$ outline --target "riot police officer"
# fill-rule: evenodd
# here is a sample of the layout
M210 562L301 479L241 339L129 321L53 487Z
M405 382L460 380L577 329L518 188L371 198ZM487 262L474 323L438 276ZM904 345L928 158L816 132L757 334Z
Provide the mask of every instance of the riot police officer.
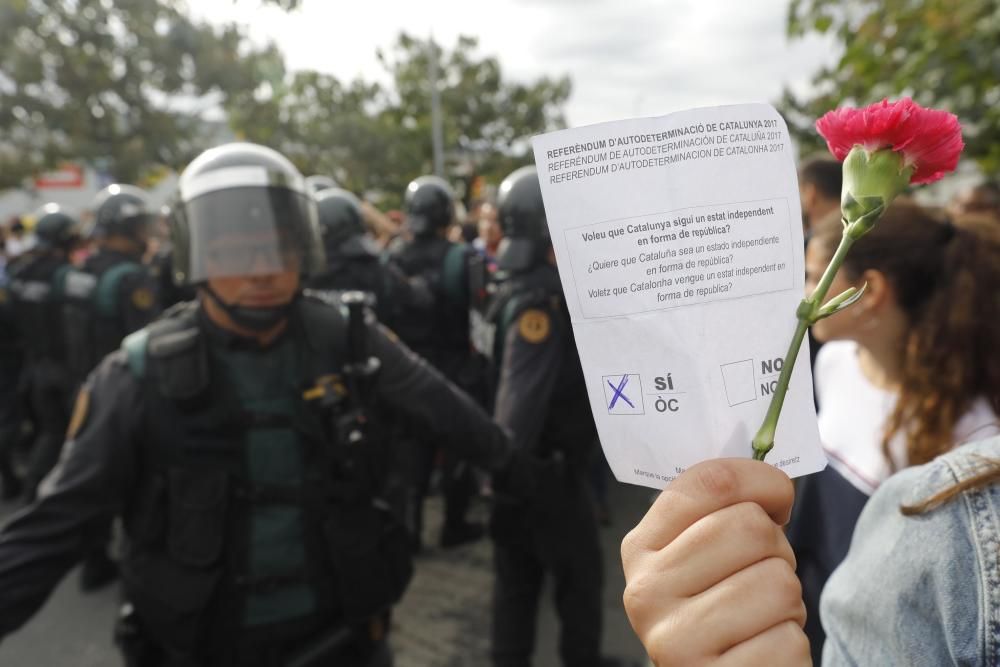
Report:
M23 490L22 481L15 470L13 463L13 452L21 431L21 414L18 388L23 359L23 353L20 345L13 303L6 266L0 265L0 487L0 499L12 500L20 496Z
M156 284L143 262L155 217L144 191L131 185L113 184L98 192L91 206L94 219L89 234L96 245L96 252L88 257L81 268L68 270L64 281L63 300L63 319L66 335L68 365L76 383L80 385L103 357L117 348L125 336L149 323L159 311ZM110 537L110 526L95 523L91 529L90 552L84 560L80 581L83 591L96 590L116 578L116 567L105 551Z
M570 323L553 257L537 173L532 166L510 173L498 190L499 217L505 235L498 252L499 267L509 275L489 313L495 329L495 421L512 433L515 447L542 462L550 470L542 483L510 495L515 483L500 476L495 481L498 498L492 518L496 576L493 611L492 657L496 667L529 666L534 645L537 607L545 574L554 578L556 606L561 625L559 647L563 663L570 667L600 666L601 584L602 573L597 523L587 476L596 433Z
M407 276L421 276L433 290L434 301L429 312L420 304L404 310L397 327L400 337L417 352L450 377L460 377L469 353L468 328L467 264L470 251L466 246L450 242L446 238L447 227L453 222L455 214L454 193L446 181L436 176L422 176L409 183L405 195L405 229L412 237L391 248L391 256Z
M433 307L433 295L425 280L419 276L408 278L390 258L383 257L380 249L367 232L360 201L350 192L337 188L327 188L316 193L320 231L326 255L326 269L310 280L309 287L335 299L339 293L352 290L361 291L370 297L380 321L391 327L395 325L397 309L405 305L419 309L428 310Z
M405 228L411 237L390 250L391 256L407 276L422 278L429 286L434 299L429 309L423 304L403 305L395 322L395 329L403 341L466 391L484 402L484 366L472 351L469 335L469 287L468 268L472 251L468 246L447 241L446 232L455 217L455 196L447 182L437 176L421 176L408 185L404 198ZM446 457L443 468L442 487L445 503L445 517L439 543L447 548L480 538L484 532L482 526L466 521L470 501L477 488L470 468ZM435 442L417 433L418 447L409 450L416 457L408 464L413 480L413 496L409 508L411 529L417 537L417 547L422 529L422 501L428 490L436 449Z
M69 257L82 238L79 223L56 204L46 204L36 215L34 231L36 243L33 248L16 259L9 268L15 316L25 357L21 382L35 423L35 438L25 481L25 500L30 503L34 498L38 484L55 464L60 452L69 417L74 385L67 366L66 345L62 323L62 296L66 276L71 267Z
M142 262L150 235L154 216L149 207L147 195L140 189L131 185L113 184L98 193L92 205L94 220L91 233L98 250L87 259L83 267L66 274L64 320L68 336L68 352L70 368L80 383L103 357L118 347L125 336L143 327L154 318L159 311L154 283Z
M491 470L516 463L505 435L473 401L396 340L392 333L368 321L355 299L340 309L301 295L300 283L324 268L314 203L296 169L280 154L255 144L236 143L205 151L182 172L172 225L177 280L198 286L199 301L179 305L132 336L91 375L76 404L65 453L36 504L7 523L0 535L0 637L27 621L78 555L80 527L92 519L121 514L127 542L121 571L128 605L117 633L130 665L165 666L388 665L387 612L405 589L411 570L407 538L380 501L380 450L373 410L398 410L477 463Z

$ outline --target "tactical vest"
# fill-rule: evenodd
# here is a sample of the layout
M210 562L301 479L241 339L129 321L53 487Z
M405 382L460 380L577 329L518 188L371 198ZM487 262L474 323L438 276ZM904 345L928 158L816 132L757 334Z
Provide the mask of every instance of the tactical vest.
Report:
M429 313L422 309L402 308L396 321L395 331L410 347L437 365L466 357L469 351L468 294L467 262L469 253L467 247L435 237L415 239L392 256L406 276L425 276L435 293L434 311Z
M382 266L377 256L368 255L355 255L340 253L332 253L328 250L328 270L309 281L309 288L314 291L323 293L326 300L338 300L343 293L350 291L362 291L369 297L369 305L378 311L381 319L382 310L387 306L386 301L387 291Z
M125 334L119 311L118 297L121 282L126 276L141 272L143 266L134 262L119 262L99 272L86 269L73 269L67 272L64 281L63 320L66 332L67 354L70 371L79 380L83 380L106 355L118 348Z
M47 254L22 258L11 267L10 293L14 304L14 312L21 335L22 344L30 360L36 361L45 359L63 363L66 357L66 344L61 316L63 284L66 275L71 268L64 258Z
M244 406L223 373L218 355L224 354L198 321L197 304L181 304L124 342L131 369L144 388L142 461L138 500L125 510L128 542L122 568L123 582L143 627L153 641L186 655L218 655L241 632L285 642L321 627L356 623L384 611L400 598L413 572L407 534L379 498L383 457L366 416L373 391L351 362L353 339L344 313L310 299L301 299L286 334L300 370L284 404L273 409ZM297 522L301 543L286 545L300 555L294 568L264 572L255 565L255 543L267 538L254 532L261 519L282 514ZM295 447L298 459L287 479L264 479L252 449L261 442ZM264 617L268 605L309 610L306 616L272 624Z

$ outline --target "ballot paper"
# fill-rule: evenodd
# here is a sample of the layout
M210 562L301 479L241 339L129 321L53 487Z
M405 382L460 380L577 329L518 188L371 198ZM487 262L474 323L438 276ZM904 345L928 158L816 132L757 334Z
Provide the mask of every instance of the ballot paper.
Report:
M784 121L774 108L763 103L689 110L655 118L632 119L553 132L533 138L533 147L554 251L600 439L609 464L620 481L661 488L691 465L713 457L752 457L751 441L764 417L796 325L795 311L804 293L804 240L793 150ZM799 353L768 462L793 477L821 470L827 464L819 441L807 340Z

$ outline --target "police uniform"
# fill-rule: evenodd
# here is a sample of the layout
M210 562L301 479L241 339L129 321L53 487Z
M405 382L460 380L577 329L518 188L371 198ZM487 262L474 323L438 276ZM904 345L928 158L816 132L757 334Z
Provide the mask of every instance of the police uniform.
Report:
M94 220L90 236L98 242L97 251L86 259L82 267L69 269L63 281L62 297L63 307L62 318L66 337L68 367L75 383L78 387L104 357L118 348L124 337L148 324L159 312L156 285L142 260L154 215L149 207L146 193L136 186L113 184L98 192L92 204ZM91 550L84 562L81 572L81 587L86 591L95 590L112 581L117 570L105 551L112 530L109 524L94 523L90 532Z
M389 659L385 637L387 612L404 591L412 570L407 537L380 500L381 459L374 414L395 410L437 434L443 442L488 469L508 465L512 456L505 435L476 404L383 328L361 318L357 301L349 312L305 296L280 306L250 307L228 302L202 282L203 299L212 299L243 327L259 330L286 322L283 332L266 347L216 326L199 303L180 304L131 337L92 374L77 403L65 454L36 505L15 517L0 533L0 636L20 626L39 606L79 554L78 532L87 522L121 514L127 540L121 573L128 605L117 635L130 665L169 666L385 665ZM190 165L179 181L183 200L171 227L192 246L177 270L195 283L222 274L206 265L213 234L251 224L250 234L276 231L283 238L298 237L299 269L307 276L322 267L313 204L292 164L275 152L250 144L233 144L208 151ZM249 265L243 248L220 260L247 274L288 266L290 253L270 253L266 242L248 250L259 258Z
M82 267L68 272L65 281L64 319L67 332L71 367L77 380L81 382L102 358L119 347L124 337L148 324L159 312L155 285L138 256L103 248L87 259Z
M22 363L22 354L13 304L13 297L9 288L9 282L5 269L0 266L0 483L2 487L0 495L4 500L10 500L20 495L22 490L22 484L14 469L12 455L21 429L21 414L18 386Z
M391 248L391 256L406 276L423 278L434 296L431 304L414 304L402 309L395 330L409 346L452 379L461 382L473 379L462 376L469 359L468 311L469 307L467 263L471 252L467 246L451 243L440 234L452 222L454 215L453 193L447 183L437 177L425 176L417 179L408 186L405 199L406 225L414 237Z
M433 299L400 304L394 322L394 329L403 341L468 393L485 404L485 365L472 351L469 336L469 284L468 267L472 250L467 246L450 242L441 234L454 220L454 193L444 180L434 176L421 176L408 185L405 195L406 226L412 238L391 248L391 257L407 277L424 281ZM452 546L481 537L482 527L466 522L467 509L477 486L471 470L460 462L446 456L443 467L442 488L445 504L445 518L440 541L443 546ZM418 542L422 529L422 500L427 493L437 447L433 440L412 427L406 429L417 445L407 450L413 457L407 465L412 475L414 496L410 504L410 524Z
M602 664L600 656L602 572L598 529L588 472L597 436L574 339L556 268L545 259L549 244L537 175L532 167L512 173L500 187L498 204L505 237L499 252L500 267L510 273L489 313L495 326L496 358L495 421L511 433L515 448L537 459L548 471L527 488L517 481L500 476L495 480L498 499L492 518L496 577L493 607L492 658L497 667L529 666L534 648L537 608L546 574L553 576L556 609L560 622L559 652L565 666L591 667Z
M395 328L400 307L407 307L426 312L433 308L434 296L426 282L420 276L408 278L389 257L383 255L377 245L367 233L359 200L350 192L337 188L326 188L315 193L319 217L320 231L326 253L326 269L310 280L309 287L333 300L346 291L360 291L368 295L380 322Z
M34 232L38 241L35 248L16 259L10 266L10 289L25 356L21 382L35 425L35 438L25 481L27 499L33 498L37 485L58 459L67 425L74 384L67 367L65 330L61 322L64 281L70 266L67 256L79 239L78 223L53 203L40 210Z
M80 269L71 270L65 277L63 318L67 334L69 365L77 381L82 382L99 361L119 347L124 337L148 324L160 311L155 283L142 262L149 227L153 219L145 193L137 187L116 184L106 188L97 195L93 205L95 220L91 235L98 240L116 237L125 240L131 249L126 251L101 244Z

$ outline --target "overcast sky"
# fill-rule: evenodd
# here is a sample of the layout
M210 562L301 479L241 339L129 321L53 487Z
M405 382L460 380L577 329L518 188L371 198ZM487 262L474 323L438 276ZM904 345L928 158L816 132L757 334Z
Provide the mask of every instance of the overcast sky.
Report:
M569 124L573 126L637 116L654 116L694 106L776 100L784 84L800 90L807 86L811 74L832 56L830 45L817 38L789 43L784 33L787 0L492 0L488 2L431 0L305 0L298 11L287 13L272 7L262 7L258 0L189 0L193 15L215 22L236 22L246 26L255 40L272 40L280 46L291 69L317 69L347 80L357 77L386 80L375 56L375 48L389 46L401 29L422 37L432 34L439 43L449 46L459 34L479 36L481 51L498 56L505 76L521 80L569 74L574 87L566 109Z

